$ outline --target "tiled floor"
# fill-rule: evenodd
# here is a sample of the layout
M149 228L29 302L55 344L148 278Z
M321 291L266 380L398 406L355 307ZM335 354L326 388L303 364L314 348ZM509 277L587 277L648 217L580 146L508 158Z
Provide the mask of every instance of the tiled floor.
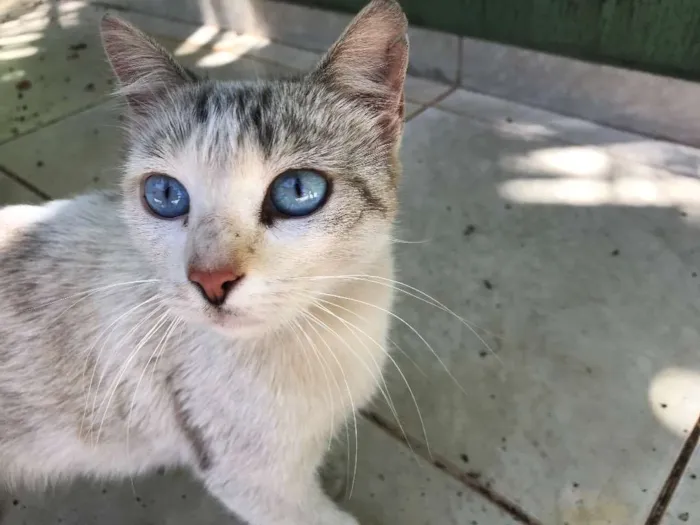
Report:
M617 525L700 523L700 454L693 450L700 411L699 239L700 209L700 151L642 137L411 77L408 83L409 116L403 149L405 171L398 237L411 242L397 245L401 280L435 297L468 320L469 327L409 287L399 302L393 340L403 349L395 357L417 401L396 369L387 371L392 397L414 452L404 445L398 424L381 402L367 412L360 425L358 475L348 506L368 525L478 524ZM77 2L62 2L53 10L39 6L0 28L0 203L37 201L115 184L120 160L119 109L108 95L110 81L97 36L98 10ZM0 520L1 525L37 524L227 523L230 519L185 473L171 473L120 485L92 486L81 484L46 495L15 493ZM187 64L222 78L249 78L305 70L318 58L315 53L126 12L155 34ZM330 482L343 500L345 446L341 444L329 459Z

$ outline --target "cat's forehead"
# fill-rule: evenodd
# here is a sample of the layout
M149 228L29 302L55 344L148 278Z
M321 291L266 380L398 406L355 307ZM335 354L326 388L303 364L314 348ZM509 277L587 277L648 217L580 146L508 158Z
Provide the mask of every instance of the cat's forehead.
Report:
M240 154L255 154L270 162L297 162L296 157L319 163L345 165L352 162L352 156L374 132L370 119L365 117L363 108L344 101L317 86L293 81L279 81L263 83L206 82L188 86L171 95L158 110L151 114L149 121L132 136L133 146L141 156L149 156L166 159L178 156L185 149L193 150L201 162L212 165L227 163Z

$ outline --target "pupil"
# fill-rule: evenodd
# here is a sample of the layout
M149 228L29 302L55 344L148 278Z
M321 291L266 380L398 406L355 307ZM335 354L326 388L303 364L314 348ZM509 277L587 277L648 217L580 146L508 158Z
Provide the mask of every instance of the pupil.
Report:
M164 192L166 200L172 200L172 187L169 183L165 188Z
M301 180L298 178L295 179L294 187L296 194L297 198L301 198L303 196Z

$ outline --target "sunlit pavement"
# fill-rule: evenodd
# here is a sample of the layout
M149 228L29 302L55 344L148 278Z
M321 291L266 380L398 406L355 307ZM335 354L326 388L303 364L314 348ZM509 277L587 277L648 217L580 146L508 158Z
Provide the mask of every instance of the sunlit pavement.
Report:
M404 176L397 248L400 281L416 288L402 287L392 339L400 348L386 377L399 421L381 401L364 413L359 426L357 476L349 494L347 443L339 443L329 459L329 489L367 525L472 524L619 525L700 523L700 456L695 450L700 410L700 231L700 152L412 77L407 85L408 121L403 149ZM0 26L0 203L35 202L117 183L121 138L118 102L110 97L111 78L100 48L97 25L101 10L76 1L26 9ZM184 473L175 471L122 483L60 487L48 494L12 493L0 509L0 524L181 524L236 523ZM177 54L184 63L217 78L241 79L272 76L309 69L318 55L267 41L125 12Z

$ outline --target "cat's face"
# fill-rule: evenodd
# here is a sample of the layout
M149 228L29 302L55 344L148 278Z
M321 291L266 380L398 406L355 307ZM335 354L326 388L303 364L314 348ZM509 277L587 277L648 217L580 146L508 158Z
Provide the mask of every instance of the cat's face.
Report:
M373 274L389 253L399 171L397 156L403 117L403 86L407 57L405 18L395 2L376 0L361 13L313 73L296 80L245 84L197 81L148 38L118 19L106 18L102 24L105 47L131 108L130 138L124 180L124 214L137 246L144 251L159 279L160 292L171 309L184 318L209 324L233 335L250 335L276 328L302 314L311 304L349 280L329 277Z

